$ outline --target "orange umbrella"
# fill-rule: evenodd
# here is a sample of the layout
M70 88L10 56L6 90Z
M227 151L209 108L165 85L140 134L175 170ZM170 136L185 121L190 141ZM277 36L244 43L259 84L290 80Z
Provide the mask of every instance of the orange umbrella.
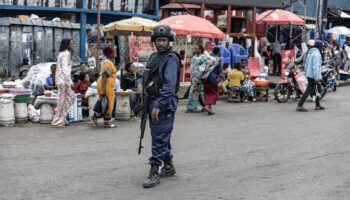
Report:
M170 17L164 19L159 22L161 24L166 24L170 26L176 34L181 35L190 35L194 37L215 38L219 39L223 39L224 37L224 33L218 28L213 24L207 20L206 19L191 15L179 15Z
M259 23L265 23L271 25L298 25L303 26L305 23L305 21L297 15L289 11L278 9L274 10L269 10L262 13L258 15L256 20L258 24Z

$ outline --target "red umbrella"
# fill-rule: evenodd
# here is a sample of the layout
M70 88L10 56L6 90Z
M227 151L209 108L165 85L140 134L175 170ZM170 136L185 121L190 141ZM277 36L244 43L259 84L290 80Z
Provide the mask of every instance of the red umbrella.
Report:
M161 24L166 24L170 26L176 34L181 35L188 35L188 34L194 37L199 37L212 38L223 39L224 37L224 33L218 28L213 24L207 20L206 19L191 15L176 15L178 16L174 16L166 18L159 22Z
M298 25L303 26L305 23L305 21L297 15L289 11L278 9L274 10L269 10L262 13L257 16L257 23L265 23L271 25Z

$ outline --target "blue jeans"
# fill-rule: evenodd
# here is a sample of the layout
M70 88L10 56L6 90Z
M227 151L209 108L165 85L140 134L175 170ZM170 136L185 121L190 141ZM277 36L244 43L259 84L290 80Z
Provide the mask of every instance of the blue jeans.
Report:
M152 139L152 155L149 159L149 164L151 165L155 165L162 166L163 161L171 161L173 157L173 155L171 151L171 143L170 145L171 133L172 133L175 116L175 112L171 111L163 111L159 113L158 118L159 120L155 122L155 121L152 120L151 115L149 115L150 126Z

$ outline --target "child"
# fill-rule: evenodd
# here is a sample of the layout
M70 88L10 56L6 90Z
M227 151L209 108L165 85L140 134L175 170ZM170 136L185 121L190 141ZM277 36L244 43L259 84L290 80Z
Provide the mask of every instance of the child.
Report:
M245 78L244 82L242 83L242 87L241 87L243 94L243 96L248 98L249 101L253 101L254 93L254 84L251 80L251 76L249 68L247 65L247 61L246 60L242 60L241 64L241 68Z
M219 88L221 91L222 92L220 93L227 94L227 86L228 84L227 77L229 66L227 63L224 63L223 66L223 70L220 76Z

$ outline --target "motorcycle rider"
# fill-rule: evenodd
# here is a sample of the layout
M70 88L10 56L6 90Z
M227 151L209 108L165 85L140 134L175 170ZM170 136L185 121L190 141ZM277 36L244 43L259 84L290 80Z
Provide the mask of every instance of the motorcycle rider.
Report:
M322 63L322 59L321 52L323 48L323 44L322 41L317 40L314 45L314 47L309 50L305 61L305 73L308 80L308 85L301 99L300 100L296 109L298 111L305 112L309 111L303 107L303 105L305 101L310 94L314 93L317 86L319 84L322 77L320 68ZM319 95L316 94L316 105L315 110L324 110L325 108L320 105L320 99Z
M293 61L294 63L295 64L300 65L304 63L305 63L307 55L310 49L314 47L315 41L316 40L310 39L307 43L308 50L305 52L300 56Z
M298 57L289 65L288 66L287 68L290 69L290 68L295 66L296 65L301 65L305 63L309 50L314 47L315 41L316 40L310 39L307 43L308 50L302 54L302 55ZM298 90L296 90L296 99L299 99L301 95L300 91ZM305 67L303 66L300 68L302 69Z

